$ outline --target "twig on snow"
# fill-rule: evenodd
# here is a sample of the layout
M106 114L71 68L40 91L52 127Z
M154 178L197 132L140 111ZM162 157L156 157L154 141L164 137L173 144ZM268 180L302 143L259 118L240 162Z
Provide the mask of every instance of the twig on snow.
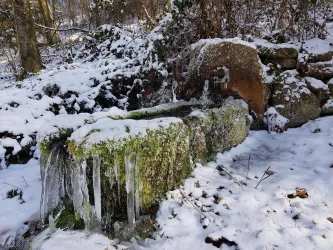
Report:
M246 179L246 186L247 184L249 171L250 167L250 162L251 154L250 152L248 159L248 165Z
M269 173L269 169L272 167L270 165L268 168L264 173L260 180L255 188L256 190L257 188L261 182L265 180L271 176L272 175L274 174L270 172ZM266 177L264 176L267 175Z
M26 184L26 187L28 187L28 184L23 175L22 176L22 177Z
M236 184L241 187L242 190L244 190L243 186L238 182L236 178L231 175L232 174L228 172L224 167L220 166L220 170L225 172L225 173L229 175Z

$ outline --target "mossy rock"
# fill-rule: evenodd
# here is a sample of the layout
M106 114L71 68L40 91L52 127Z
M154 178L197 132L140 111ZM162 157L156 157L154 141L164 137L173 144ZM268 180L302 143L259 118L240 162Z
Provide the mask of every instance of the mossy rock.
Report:
M151 120L118 119L103 118L91 123L86 124L74 131L67 142L62 141L52 145L51 149L61 149L61 151L42 153L41 161L42 179L48 190L58 188L58 181L45 182L46 170L57 178L63 178L64 188L60 187L59 192L60 197L67 196L73 201L75 213L70 209L64 210L58 225L64 228L67 215L69 223L74 226L76 213L84 220L86 229L93 231L95 225L109 227L115 220L123 221L128 219L128 208L135 210L135 219L139 219L139 215L151 215L156 213L159 204L165 197L167 191L178 188L190 174L196 162L205 162L211 159L213 154L227 150L243 141L247 135L250 124L248 116L248 105L242 100L226 100L222 106L213 108L204 108L200 102L181 103L128 113L128 117L147 118ZM100 181L100 202L96 194L96 168ZM48 164L49 156L56 161L63 157L62 164ZM178 114L180 118L170 117L158 117L171 114ZM96 221L97 214L101 214L100 222ZM101 203L100 213L96 211ZM200 105L201 110L197 109Z
M191 140L192 156L194 160L205 164L208 160L212 160L212 156L218 152L226 151L239 144L246 138L251 123L248 116L248 108L245 102L240 101L239 103L233 102L227 102L219 108L208 109L201 111L195 111L190 115L182 118L185 124L190 128L191 134Z
M263 45L257 46L260 58L261 58L264 63L268 63L269 62L274 64L278 64L284 69L295 69L297 65L298 54L298 50L292 46L288 47L287 45L284 45L284 47L274 45L269 43L268 46Z
M71 203L64 206L62 212L61 212L59 217L57 218L55 226L58 228L63 229L79 230L83 230L85 228L85 224L83 219L79 216L81 215L75 213L73 204ZM61 209L63 208L58 208Z

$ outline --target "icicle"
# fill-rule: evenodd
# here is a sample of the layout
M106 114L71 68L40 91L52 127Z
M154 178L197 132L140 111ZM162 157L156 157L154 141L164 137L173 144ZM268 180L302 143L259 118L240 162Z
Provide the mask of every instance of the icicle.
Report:
M94 192L95 208L97 219L101 221L101 183L100 168L101 160L99 155L97 155L93 157L93 188Z
M131 156L126 154L125 159L125 164L126 178L126 182L127 202L127 209L128 223L130 228L133 229L135 224L135 205L134 188L135 184L134 179L134 166L131 160Z
M45 168L43 177L44 179L42 186L43 192L42 190L41 205L41 216L42 220L44 220L48 212L47 205L48 202L47 189L48 173L48 169L50 168L52 158L54 151L55 150L52 150L47 160Z
M43 180L42 189L41 206L40 211L41 209L41 219L44 220L48 214L53 210L60 204L62 195L63 195L62 188L62 180L63 176L62 171L63 167L61 159L66 156L62 154L61 149L58 147L53 148L50 153L46 162L46 166L44 167Z
M136 218L137 220L140 216L140 180L139 176L140 172L139 173L139 168L136 164L134 167L135 173L135 212ZM136 160L136 163L139 162L137 158Z
M208 101L209 89L209 80L205 80L205 83L203 91L201 98L202 101Z
M120 206L120 181L119 166L117 156L115 153L114 160L114 172L117 184L118 199L118 203Z

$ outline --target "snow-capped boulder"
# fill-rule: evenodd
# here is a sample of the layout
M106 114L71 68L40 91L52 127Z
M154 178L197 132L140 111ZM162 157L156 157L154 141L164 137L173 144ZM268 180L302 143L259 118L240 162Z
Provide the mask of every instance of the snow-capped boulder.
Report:
M303 45L302 48L308 55L309 53L309 60L313 62L326 62L332 60L333 53L332 38L324 39L325 40L318 38L314 38L309 40L305 40Z
M312 93L316 95L316 97L320 100L320 104L321 106L325 104L330 97L330 93L327 83L326 85L323 81L310 77L305 77L304 79L306 83L308 88Z
M303 73L307 76L308 76L316 78L322 80L328 80L332 78L333 76L333 60L325 62L323 62L309 63L307 67L308 67L306 72Z
M179 186L190 173L196 161L207 161L213 153L224 151L242 142L247 135L250 123L248 115L248 107L245 101L229 99L221 107L202 109L202 104L198 102L183 102L130 112L111 117L94 114L77 115L72 118L73 122L69 123L64 120L52 121L50 125L45 125L45 132L50 131L51 135L41 132L40 143L42 153L41 162L43 190L41 212L43 219L50 214L58 218L56 211L67 211L73 205L76 216L71 216L71 227L82 226L82 218L85 225L85 229L90 232L95 232L117 220L122 221L127 220L129 225L124 228L127 232L119 235L132 235L130 230L135 230L134 222L140 220L141 215L148 215L154 212L155 208L164 197L166 192ZM60 225L64 227L64 222L56 218L55 226ZM170 113L179 117L169 117ZM64 202L65 197L69 197L69 201ZM67 130L67 142L64 135ZM66 119L70 119L71 115L67 115Z
M262 39L255 39L254 44L257 46L260 58L261 58L264 63L271 63L280 65L281 68L286 69L295 69L297 65L298 55L298 50L296 46L291 44L274 44Z
M271 100L272 103L275 107L279 114L285 117L289 120L288 127L296 127L302 125L310 120L318 118L320 115L320 100L310 91L308 87L305 79L301 78L295 70L283 72L280 76L276 78L273 84L273 92Z
M233 96L240 97L245 100L258 116L262 118L266 108L269 96L268 85L264 83L263 69L255 46L239 39L211 39L201 40L192 46L192 50L188 73L187 83L181 86L179 90L179 97L186 100L193 98L199 99L203 94L206 77L206 73L212 71L217 67L228 66L230 77L226 90L222 85L210 84L208 90L208 98L217 103L227 96Z

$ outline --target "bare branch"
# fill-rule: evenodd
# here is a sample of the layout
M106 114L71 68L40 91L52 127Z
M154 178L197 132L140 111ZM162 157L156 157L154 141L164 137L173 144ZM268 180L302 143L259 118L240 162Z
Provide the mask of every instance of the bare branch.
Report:
M54 28L48 27L45 26L37 23L34 23L35 25L36 26L44 29L56 31L60 32L73 31L71 30L85 32L87 33L91 31L89 30L83 29L75 27L73 27L65 29Z

